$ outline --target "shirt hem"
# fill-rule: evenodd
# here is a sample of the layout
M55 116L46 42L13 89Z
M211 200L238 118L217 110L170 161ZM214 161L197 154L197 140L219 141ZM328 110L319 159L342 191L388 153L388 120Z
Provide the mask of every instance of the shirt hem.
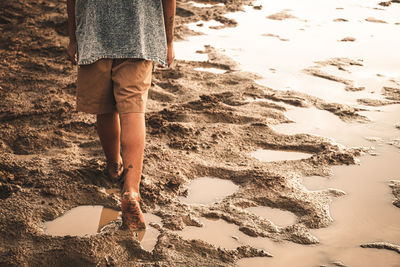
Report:
M143 56L135 54L127 54L125 55L102 55L96 56L86 59L79 59L78 61L78 65L88 65L93 63L100 59L108 58L113 59L132 58L137 58L154 61L160 63L163 67L167 67L167 65L166 61L161 59L158 57L147 56Z

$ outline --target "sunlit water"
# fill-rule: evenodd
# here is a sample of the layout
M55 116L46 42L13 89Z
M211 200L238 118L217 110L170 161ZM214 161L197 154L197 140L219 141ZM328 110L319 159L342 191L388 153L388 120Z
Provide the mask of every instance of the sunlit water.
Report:
M265 218L269 220L276 225L282 227L291 225L295 223L297 217L292 213L288 211L283 210L276 208L257 206L259 207L255 207L247 208L246 210L259 216Z
M293 123L288 123L271 126L278 132L285 134L292 134L305 133L327 137L332 139L338 143L349 146L373 146L380 145L370 137L380 137L381 143L388 143L400 136L400 131L394 126L400 119L400 105L391 105L375 108L371 111L358 112L372 121L368 123L352 122L346 123L330 112L312 107L308 108L292 107L285 113L288 118L295 122Z
M309 190L320 190L328 188L340 188L348 194L336 200L331 204L330 212L335 221L327 228L312 230L313 234L322 242L316 246L300 246L287 243L271 245L269 241L257 245L274 254L274 258L247 259L239 261L239 266L317 266L317 264L327 264L337 261L343 262L347 266L400 266L400 256L394 252L361 248L360 244L378 241L384 241L398 244L400 237L400 211L391 204L392 198L388 185L390 180L400 176L400 167L398 163L400 159L400 154L396 148L382 145L377 151L383 155L377 157L369 156L361 158L361 164L347 167L334 167L334 176L329 179L321 177L303 177L304 183ZM292 257L286 257L287 253L291 253Z
M400 60L400 53L396 52L400 46L400 25L394 24L400 21L400 4L394 4L387 8L383 8L377 5L377 1L338 0L315 1L311 0L285 0L281 1L257 1L264 7L260 10L256 10L251 7L246 7L244 12L238 12L227 15L238 22L238 27L219 30L210 29L214 22L193 23L188 25L191 29L206 34L192 37L187 41L175 43L177 59L196 60L207 60L207 55L195 53L204 49L204 45L211 45L240 63L242 69L260 74L264 78L258 83L280 90L292 90L304 92L321 98L331 102L337 102L355 104L357 98L367 98L380 99L379 93L382 85L393 86L392 78L399 78ZM346 92L343 84L305 74L302 70L316 64L313 62L326 60L335 57L344 57L356 60L362 60L363 66L352 66L347 68L351 73L351 77L357 86L369 86L362 92ZM298 18L282 20L272 20L265 17L289 8L288 13ZM346 78L350 75L343 71L324 69L329 73ZM388 24L368 22L364 20L369 17L385 20ZM348 35L356 38L356 42L337 42ZM290 40L284 42L277 38L265 37L264 34L273 34ZM339 18L345 19L349 22L334 22Z
M44 229L46 234L54 236L79 236L83 237L93 235L100 233L102 229L112 222L121 219L121 212L98 205L93 206L89 205L83 205L71 209L61 216L53 220L44 223ZM153 223L161 224L161 218L155 215L148 213L144 213L146 224L146 230L137 231L137 236L143 249L150 251L153 249L157 242L159 231L148 224Z
M332 266L334 262L341 262L348 266L400 266L400 256L392 251L360 248L361 243L384 241L400 244L400 210L391 204L393 197L388 185L390 180L400 179L400 150L388 143L400 137L400 130L394 126L400 122L400 105L374 107L364 106L356 101L362 98L385 99L381 91L383 86L399 87L400 71L400 24L400 4L393 3L390 7L381 7L377 1L339 0L314 1L309 0L284 0L280 1L258 1L263 7L260 11L247 6L244 11L227 15L238 22L238 27L219 30L212 29L212 22L196 23L189 25L192 30L206 33L176 44L177 59L207 61L207 55L195 52L204 49L204 45L210 45L239 62L242 70L258 73L263 78L256 82L277 90L294 90L318 97L328 102L342 103L367 110L359 113L372 121L367 123L345 122L330 112L311 108L290 107L286 114L294 123L272 126L276 131L286 134L307 133L327 137L340 144L348 146L362 146L375 148L377 156L363 156L360 165L348 166L337 166L333 168L334 177L302 177L306 190L322 190L328 188L336 188L346 191L346 195L334 200L329 209L334 221L328 228L311 230L321 243L317 245L307 246L287 242L275 243L265 238L252 238L240 232L236 226L221 220L202 219L204 227L187 227L180 234L188 239L201 239L218 246L232 249L245 244L264 249L273 254L274 258L251 258L238 261L238 266L318 266L322 264ZM347 58L361 62L363 66L346 66L344 71L332 66L317 66L322 71L354 82L354 86L366 88L358 92L345 91L345 84L312 76L304 72L305 68L318 65L316 61L324 61L336 57ZM283 20L271 20L266 17L283 10L297 18ZM273 222L278 220L279 214L263 214ZM375 23L365 21L372 16L388 23ZM355 42L339 42L346 36L355 37ZM291 160L288 155L278 160ZM275 161L279 158L272 157L265 161ZM335 22L343 18L348 22ZM254 99L248 101L263 101Z
M263 162L270 162L288 160L296 160L309 158L313 155L312 154L299 152L292 151L272 150L258 149L258 150L251 152L250 155L255 158Z
M221 74L226 72L226 71L221 69L215 68L195 68L194 70L198 71L209 72L217 74Z
M225 197L230 195L236 192L239 187L229 180L220 179L216 178L208 177L203 177L192 180L187 186L188 190L188 197L180 197L179 200L187 204L210 204L221 201Z
M117 219L120 213L111 209L103 208L103 206L79 206L68 211L62 216L52 221L45 223L45 233L56 236L66 236L64 235L78 236L93 235L99 232L102 227L111 221Z
M304 183L308 190L320 190L328 188L340 188L348 194L336 200L331 205L330 212L335 221L328 228L316 229L311 231L320 241L319 245L305 246L287 242L277 243L265 238L258 238L250 237L239 231L239 227L221 220L215 220L202 218L203 227L187 227L178 233L185 239L200 239L216 246L233 249L242 245L248 245L265 250L273 254L274 258L265 258L243 259L238 262L238 266L297 266L301 267L314 266L321 264L331 264L339 261L348 266L400 266L400 256L390 251L360 248L360 244L377 241L384 241L398 244L400 237L400 211L391 203L393 198L388 184L390 180L400 177L400 154L397 148L382 144L376 151L382 156L366 156L361 158L360 165L334 167L334 176L329 179L321 177L303 177ZM278 226L286 226L295 223L296 217L291 213L265 207L253 207L245 210L268 219Z

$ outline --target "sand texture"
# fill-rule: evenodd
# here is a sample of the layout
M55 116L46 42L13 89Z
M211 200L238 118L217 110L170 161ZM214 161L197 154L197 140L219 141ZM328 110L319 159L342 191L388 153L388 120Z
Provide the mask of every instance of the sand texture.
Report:
M311 107L328 112L346 122L368 121L359 107L329 101L300 92L277 90L256 83L257 75L239 70L239 64L210 45L200 52L208 56L208 61L177 60L173 69L157 69L154 74L146 113L147 137L141 189L143 211L162 217L162 224L153 225L161 232L153 251L144 250L134 235L115 226L90 237L55 237L44 234L43 223L55 219L72 208L81 205L102 205L109 208L120 210L120 198L101 189L114 187L103 173L105 166L103 153L96 134L95 117L75 111L76 68L66 60L67 31L66 8L64 1L15 0L0 2L0 67L0 262L0 266L234 266L237 260L244 258L273 256L270 252L245 245L232 249L219 248L204 241L183 239L177 232L188 226L201 227L200 217L221 219L238 227L241 232L251 237L265 237L275 241L289 241L297 244L312 245L320 242L311 230L330 226L333 220L329 212L330 202L346 193L334 188L311 191L302 185L299 178L305 176L330 176L333 166L355 164L365 149L346 147L321 136L306 134L285 135L274 131L271 126L292 121L284 114L290 107ZM224 14L238 10L252 3L246 0L228 1L225 5L215 4L208 7L196 7L187 1L178 1L176 38L181 41L191 35L202 34L189 29L186 24L191 22L216 20L226 27L233 27L238 23ZM195 177L214 177L230 180L239 187L238 191L217 203L206 205L187 205L178 200L187 194L185 186ZM363 67L362 60L343 58L331 58L304 69L304 73L343 84L346 91L357 92L366 89L349 79L325 72L324 67L329 66L345 73L349 67ZM293 225L282 227L244 209L259 206L267 206L292 212L297 218ZM272 162L259 161L249 154L259 149L309 153L310 158ZM359 99L360 103L370 106L381 106L400 101L400 89L396 87L383 87L384 100ZM290 10L284 10L267 17L272 20L295 19ZM198 71L194 68L216 68L226 71L221 74ZM394 181L391 187L396 198L394 205L399 206L398 182ZM398 246L382 244L366 244L362 246L390 248L399 251ZM265 34L278 40L288 43L289 39L272 34ZM384 22L369 17L370 22Z

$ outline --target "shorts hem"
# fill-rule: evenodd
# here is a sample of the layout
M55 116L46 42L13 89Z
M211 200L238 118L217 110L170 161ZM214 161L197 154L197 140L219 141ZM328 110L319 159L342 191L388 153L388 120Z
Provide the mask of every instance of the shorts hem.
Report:
M108 108L101 108L85 107L78 105L77 104L76 110L80 112L84 112L86 113L99 115L97 114L104 114L117 112L117 110L116 109L112 107Z
M145 113L146 110L145 106L143 106L139 105L139 106L134 104L122 105L117 104L116 107L119 113Z

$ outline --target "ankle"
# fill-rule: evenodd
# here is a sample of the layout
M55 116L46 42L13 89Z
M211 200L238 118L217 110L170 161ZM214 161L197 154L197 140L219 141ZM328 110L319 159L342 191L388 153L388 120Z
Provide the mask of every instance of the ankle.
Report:
M123 189L123 193L129 192L130 193L135 193L139 194L140 193L139 190L139 186L130 186L124 185Z
M120 156L116 158L112 157L114 158L110 158L106 157L106 162L109 166L110 165L114 164L123 165L123 161L121 156Z
M138 193L139 195L139 182L135 179L130 179L127 177L125 177L124 184L123 183L122 193L129 192Z

